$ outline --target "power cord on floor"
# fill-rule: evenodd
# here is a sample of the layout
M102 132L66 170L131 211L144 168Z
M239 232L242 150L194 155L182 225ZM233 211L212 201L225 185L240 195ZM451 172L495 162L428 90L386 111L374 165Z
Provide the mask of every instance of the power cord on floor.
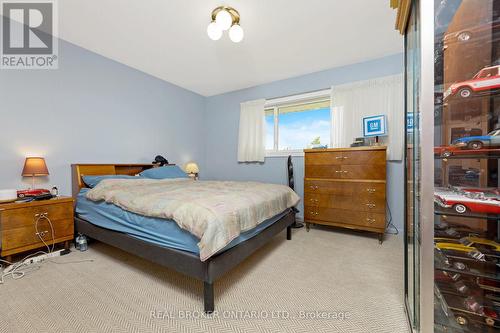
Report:
M393 235L397 235L399 234L399 230L398 229L392 222L393 218L392 217L392 213L389 205L387 199L386 202L386 206L388 211L389 219L387 222L386 227L386 233L389 234ZM391 227L393 228L393 231L389 231Z
M47 255L53 252L55 247L55 231L52 222L45 212L41 214L35 214L36 219L34 224L37 236L47 249L47 252L41 251L31 254L25 257L17 263L12 263L8 261L0 259L0 284L3 284L5 277L11 276L13 280L21 279L29 272L40 269L41 265L36 265L33 263L25 263L26 260L32 257L44 254ZM38 226L41 220L46 220L50 226L52 241L50 245L43 239L44 234L40 232ZM56 264L67 264L87 262L93 262L95 259L87 259L75 261L61 262L57 262L49 259L46 261ZM9 268L4 268L3 263L9 265ZM8 273L4 271L8 269Z

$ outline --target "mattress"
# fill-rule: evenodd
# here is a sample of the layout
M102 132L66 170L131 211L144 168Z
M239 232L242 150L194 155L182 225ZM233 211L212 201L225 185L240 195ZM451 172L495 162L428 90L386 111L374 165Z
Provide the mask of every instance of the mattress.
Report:
M180 228L175 221L168 219L149 217L126 211L117 206L103 202L94 202L87 199L85 195L90 189L84 188L79 193L77 197L76 212L77 216L97 226L115 231L121 232L150 243L162 246L185 251L199 255L199 249L197 244L199 241L196 237L187 231ZM219 252L222 252L235 246L257 235L262 231L277 221L286 214L289 210L287 210L261 223L252 229L242 233Z

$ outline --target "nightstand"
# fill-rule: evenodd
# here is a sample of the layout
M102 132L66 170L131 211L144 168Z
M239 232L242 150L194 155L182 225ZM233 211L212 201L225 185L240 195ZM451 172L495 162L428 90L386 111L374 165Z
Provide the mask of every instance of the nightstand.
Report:
M69 249L70 243L74 236L74 217L73 198L67 197L59 197L48 200L36 201L25 203L16 203L0 204L0 257L5 257L5 260L10 261L12 255L39 248L44 248L45 246L37 234L35 223L41 214L50 219L53 226L55 243L64 243L64 248ZM38 225L38 231L45 242L51 247L52 242L52 234L49 222L44 218L40 218Z

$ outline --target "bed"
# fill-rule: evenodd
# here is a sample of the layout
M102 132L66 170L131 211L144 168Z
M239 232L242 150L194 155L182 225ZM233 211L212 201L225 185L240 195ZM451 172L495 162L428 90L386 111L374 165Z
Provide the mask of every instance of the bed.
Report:
M286 238L291 241L291 226L295 220L295 212L290 208L266 220L253 229L244 232L221 250L202 262L195 246L197 238L177 226L175 222L167 220L160 221L156 218L141 216L121 209L110 204L91 202L86 199L87 186L83 181L82 176L109 175L135 175L147 169L153 168L153 164L72 164L72 188L73 196L76 200L75 232L118 248L160 265L203 281L204 285L204 311L210 313L214 311L214 282L272 239L276 235L286 229Z

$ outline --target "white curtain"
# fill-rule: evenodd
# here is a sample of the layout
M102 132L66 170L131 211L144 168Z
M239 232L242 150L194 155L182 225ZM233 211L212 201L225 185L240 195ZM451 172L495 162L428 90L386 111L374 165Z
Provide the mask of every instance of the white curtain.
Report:
M265 114L264 110L265 106L265 99L260 99L258 100L241 103L239 129L238 154L238 162L264 162L265 156L265 137L266 133L265 124Z
M388 135L384 137L380 137L380 141L388 147L388 160L401 160L403 155L404 131L405 126L403 104L403 80L402 75L394 75L365 81L361 81L332 87L331 105L332 123L332 147L348 147L352 143L354 138L363 136L363 130L362 119L368 116L385 115L387 120L387 131Z

